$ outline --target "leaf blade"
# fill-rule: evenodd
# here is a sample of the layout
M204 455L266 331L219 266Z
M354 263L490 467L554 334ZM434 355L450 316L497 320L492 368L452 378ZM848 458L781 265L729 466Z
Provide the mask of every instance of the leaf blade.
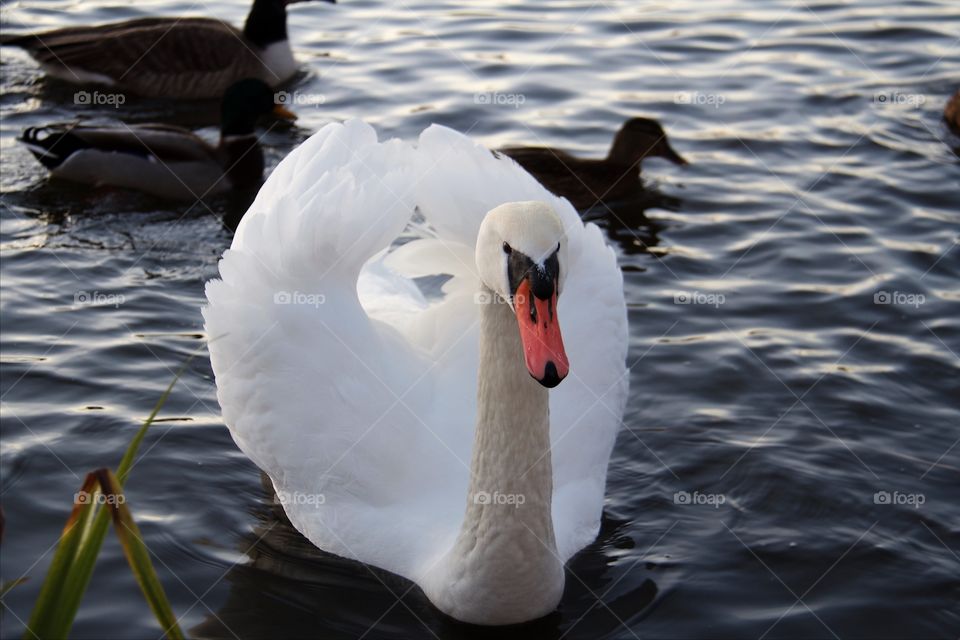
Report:
M112 517L114 527L130 567L147 602L161 626L165 635L173 640L183 640L184 637L151 561L149 552L129 508L117 478L109 469L102 469L97 472L100 485L107 497L105 509Z

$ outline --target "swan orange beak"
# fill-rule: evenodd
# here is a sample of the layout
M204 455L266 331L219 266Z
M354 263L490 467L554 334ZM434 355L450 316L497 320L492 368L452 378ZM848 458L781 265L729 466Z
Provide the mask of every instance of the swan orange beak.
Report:
M555 282L549 299L542 299L533 295L529 277L522 280L514 295L514 308L516 315L527 368L531 376L544 386L550 388L557 386L569 373L569 364L563 343L557 315L557 288Z

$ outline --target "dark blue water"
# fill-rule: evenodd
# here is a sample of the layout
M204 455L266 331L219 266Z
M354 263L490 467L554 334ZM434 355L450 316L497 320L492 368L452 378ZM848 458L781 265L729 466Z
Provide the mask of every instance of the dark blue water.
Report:
M602 219L624 267L631 326L631 397L609 473L605 523L597 542L571 561L563 603L553 616L513 635L523 638L955 638L960 634L960 170L955 138L939 119L945 99L960 85L960 8L953 2L459 2L345 1L338 5L298 4L291 11L290 32L306 73L292 89L319 97L293 128L273 128L264 141L270 166L325 122L360 116L388 134L411 138L432 121L454 126L489 144L548 144L586 155L603 156L615 129L631 115L660 118L689 167L653 160L644 164L649 200ZM121 107L73 107L73 89L44 79L27 55L4 49L0 69L0 257L2 261L2 503L8 520L0 555L2 580L30 577L6 597L0 619L3 637L20 636L84 473L117 462L134 432L187 356L202 344L203 287L232 238L219 219L231 206L223 201L178 206L136 195L55 184L13 138L26 126L70 119L181 122L214 139L216 108L130 100ZM192 361L142 448L126 491L162 581L189 636L215 638L504 638L442 619L410 582L317 552L277 516L256 468L236 449L220 419L210 367L203 355ZM156 638L159 630L111 536L73 630L77 638ZM4 3L1 27L18 30L192 11L242 22L246 3L145 2L132 6L98 0ZM484 103L476 94L513 96Z

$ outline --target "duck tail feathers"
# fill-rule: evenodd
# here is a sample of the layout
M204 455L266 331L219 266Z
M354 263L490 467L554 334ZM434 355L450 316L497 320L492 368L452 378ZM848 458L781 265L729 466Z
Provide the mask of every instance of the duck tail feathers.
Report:
M49 169L54 169L61 165L70 155L79 150L88 146L68 128L62 126L54 125L42 127L29 127L22 134L18 140L36 157L39 162Z
M0 46L13 46L26 47L36 40L34 34L20 34L0 33Z

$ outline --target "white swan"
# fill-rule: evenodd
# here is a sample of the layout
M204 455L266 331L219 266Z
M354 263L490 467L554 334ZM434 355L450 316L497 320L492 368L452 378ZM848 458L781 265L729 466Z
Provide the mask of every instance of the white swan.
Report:
M416 149L397 140L379 143L368 124L354 121L326 126L283 160L266 182L220 263L220 279L207 283L206 330L224 419L239 447L269 475L293 525L321 549L392 571L416 582L440 610L462 621L488 625L524 622L552 612L563 592L565 561L595 538L600 523L607 465L627 395L627 326L621 274L597 227L583 224L569 203L550 194L510 159L500 158L455 131L434 125L422 133ZM413 240L406 232L417 207L424 218L412 222L432 236Z

